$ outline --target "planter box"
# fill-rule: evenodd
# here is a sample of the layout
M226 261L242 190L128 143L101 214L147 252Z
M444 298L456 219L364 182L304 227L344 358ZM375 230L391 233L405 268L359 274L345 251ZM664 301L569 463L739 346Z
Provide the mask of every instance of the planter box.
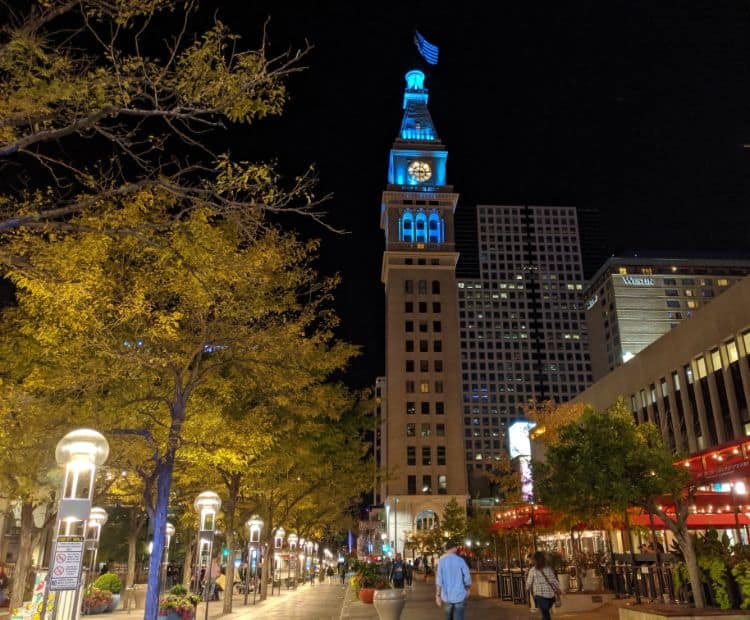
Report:
M359 598L361 602L368 604L372 604L375 591L375 588L361 588L359 592Z

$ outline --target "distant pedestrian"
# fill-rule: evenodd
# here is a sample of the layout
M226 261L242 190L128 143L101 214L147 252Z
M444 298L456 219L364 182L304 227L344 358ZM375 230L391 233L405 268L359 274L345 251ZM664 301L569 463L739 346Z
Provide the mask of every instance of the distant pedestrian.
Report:
M395 588L401 589L404 587L405 573L405 564L400 553L397 553L391 567L391 569L389 577Z
M408 561L405 567L405 571L406 583L408 587L412 588L413 572L414 568L411 563L411 561Z
M346 562L343 562L339 564L339 568L341 584L345 585L347 566Z
M533 597L535 604L541 615L541 620L551 620L551 616L550 611L555 602L556 595L560 595L562 591L553 569L546 566L545 557L544 552L538 551L533 556L534 565L530 568L526 583L526 588Z
M456 554L458 543L449 540L445 546L445 553L439 560L437 568L436 585L436 602L438 606L445 606L445 620L463 620L465 600L470 591L471 577L467 564Z

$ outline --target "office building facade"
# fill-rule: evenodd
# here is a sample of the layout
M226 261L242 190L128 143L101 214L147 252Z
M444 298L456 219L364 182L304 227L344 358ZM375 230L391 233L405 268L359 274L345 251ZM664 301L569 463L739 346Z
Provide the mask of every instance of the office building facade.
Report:
M577 397L575 401L604 409L621 397L625 399L637 423L652 422L660 429L668 445L675 451L692 453L750 435L750 413L747 406L750 401L750 277L746 277L724 292L689 320L683 322L634 356L628 363L616 368Z
M611 257L592 278L585 292L586 312L593 376L596 381L629 360L652 343L695 313L734 284L750 273L750 261L631 257Z
M515 421L525 418L524 407L531 401L567 401L586 388L592 381L583 308L583 276L576 212L573 207L478 205L477 209L477 239L479 246L479 277L460 279L458 283L459 331L461 346L461 382L465 458L474 496L483 494L481 478L508 452L507 428Z

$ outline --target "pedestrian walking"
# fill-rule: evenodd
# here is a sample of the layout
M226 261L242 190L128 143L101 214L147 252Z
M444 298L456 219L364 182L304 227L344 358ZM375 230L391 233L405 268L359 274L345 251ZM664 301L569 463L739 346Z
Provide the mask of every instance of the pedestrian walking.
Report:
M471 583L471 576L466 562L457 555L458 542L448 541L445 546L445 553L438 561L436 581L436 605L444 607L446 620L464 620L464 614L465 600L469 594Z
M545 556L544 552L539 551L533 554L533 565L530 569L527 577L526 588L533 597L536 606L540 613L541 620L551 620L551 615L550 611L556 601L556 597L560 595L562 591L560 585L552 568L546 566Z
M408 561L405 567L405 571L406 583L409 588L412 588L413 572L414 569L410 561Z
M345 585L346 574L347 570L347 562L343 562L339 564L339 568L341 583L341 585Z
M397 553L391 567L391 569L389 577L395 588L403 589L405 577L405 566L401 554Z

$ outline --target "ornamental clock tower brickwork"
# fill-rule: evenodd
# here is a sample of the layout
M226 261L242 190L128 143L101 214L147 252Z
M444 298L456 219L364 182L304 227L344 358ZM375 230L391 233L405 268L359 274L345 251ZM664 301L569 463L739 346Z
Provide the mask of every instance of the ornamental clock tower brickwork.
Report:
M459 254L455 251L453 216L458 198L446 176L447 150L438 137L427 107L428 92L424 87L424 74L416 69L407 73L403 104L404 114L399 134L390 152L387 187L382 196L381 221L386 243L382 266L386 303L386 418L383 427L384 465L392 477L384 484L383 494L390 541L400 553L409 534L430 527L441 515L446 504L453 498L464 508L467 498L466 470L464 461L457 309L456 265Z

